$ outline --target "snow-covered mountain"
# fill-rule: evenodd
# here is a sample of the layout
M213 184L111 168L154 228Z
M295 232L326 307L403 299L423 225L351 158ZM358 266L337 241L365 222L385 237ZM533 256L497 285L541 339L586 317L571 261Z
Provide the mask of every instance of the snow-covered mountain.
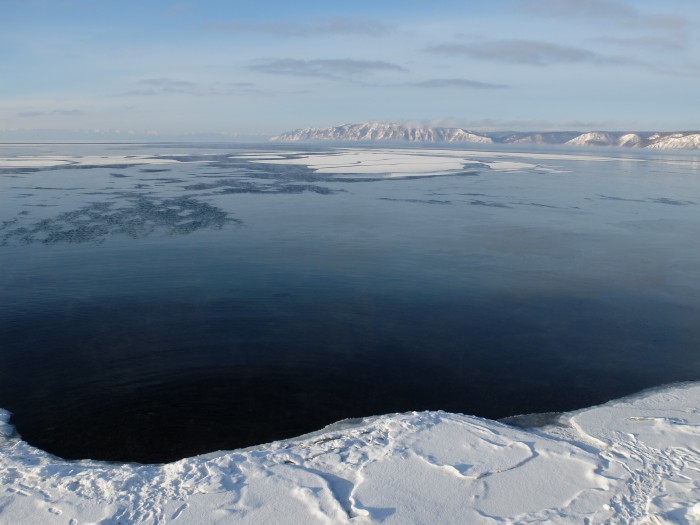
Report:
M658 133L639 133L629 132L625 133L615 132L586 132L566 142L565 145L580 146L607 146L641 148L660 149L700 149L700 133L696 132Z
M622 147L632 147L634 148L643 147L644 142L642 138L636 133L627 133L617 138L617 146Z
M458 143L466 142L477 143L490 143L494 142L492 138L459 128L450 128L419 126L411 126L387 123L364 123L362 124L347 124L339 126L324 128L306 128L284 133L270 139L276 142L326 141L337 141L368 142L372 141L413 142L435 142Z
M604 132L600 131L584 132L559 131L553 132L475 132L460 128L417 126L374 122L376 123L348 124L325 128L305 128L283 133L270 139L275 142L311 142L322 141L345 142L398 142L508 144L548 144L574 146L600 146L634 148L669 149L700 149L700 132L669 132L665 133L643 132Z
M659 135L646 147L654 149L700 149L700 133L674 133L663 136Z
M605 132L586 132L566 142L565 145L580 146L612 146L616 145L616 139L612 134Z

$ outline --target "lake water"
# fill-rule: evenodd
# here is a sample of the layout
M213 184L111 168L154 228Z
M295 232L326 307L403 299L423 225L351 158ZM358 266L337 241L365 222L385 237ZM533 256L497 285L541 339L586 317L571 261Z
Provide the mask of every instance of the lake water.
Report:
M0 150L0 237L0 406L13 412L13 422L25 440L61 457L156 462L300 435L344 418L426 409L466 413L490 418L581 408L660 384L700 379L700 157L696 154L595 150L471 151L465 168L429 177L387 176L385 171L338 169L322 174L306 166L316 154L339 154L336 149L273 145L3 145ZM409 155L408 163L441 150L396 149L386 155ZM173 161L152 163L143 156Z

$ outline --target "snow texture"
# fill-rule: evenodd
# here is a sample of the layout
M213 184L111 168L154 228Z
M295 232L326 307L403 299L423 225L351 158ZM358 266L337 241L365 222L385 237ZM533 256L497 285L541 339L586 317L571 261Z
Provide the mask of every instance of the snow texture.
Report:
M403 413L342 422L305 437L229 452L219 452L162 465L110 464L94 461L64 461L26 444L15 434L7 412L0 411L0 523L93 524L174 523L180 525L206 523L455 523L577 523L653 524L700 523L700 384L693 382L561 416L556 424L538 429L525 429L475 417L439 412Z

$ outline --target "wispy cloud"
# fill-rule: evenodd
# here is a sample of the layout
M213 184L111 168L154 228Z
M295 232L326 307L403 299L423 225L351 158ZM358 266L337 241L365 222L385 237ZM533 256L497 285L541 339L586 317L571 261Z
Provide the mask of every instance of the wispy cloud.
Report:
M602 37L594 39L594 41L624 47L635 49L642 47L651 48L663 51L675 51L685 49L688 40L681 35L674 37L663 37L647 35L646 36L628 37Z
M616 18L635 18L639 16L638 11L634 8L615 0L587 0L583 2L579 0L519 0L518 5L520 10L527 12L552 16L582 16Z
M311 37L343 35L354 36L380 37L392 34L397 31L395 26L379 21L365 18L345 17L338 17L330 19L305 23L285 21L276 21L259 23L245 22L219 22L208 24L206 28L229 33L256 33L270 36L287 38L294 37L301 37L306 38Z
M481 119L468 121L462 124L465 127L477 130L510 130L531 131L535 130L539 131L574 130L608 129L612 126L616 126L614 122L610 121L567 120L557 121L538 119L511 120L503 119Z
M690 74L699 75L700 75L700 63L692 62L686 64L686 69Z
M138 88L123 93L123 95L130 96L152 96L172 94L178 94L200 96L222 96L248 94L259 94L265 92L255 84L250 82L217 82L205 85L199 84L191 81L162 77L156 78L144 79L138 82Z
M252 70L269 74L324 78L331 79L345 79L359 75L365 76L377 72L403 72L407 70L399 65L383 61L375 60L340 59L326 59L308 60L283 58L285 59L271 59L258 61L247 67Z
M638 62L630 58L605 56L590 50L543 41L511 39L513 40L496 40L463 44L464 43L451 43L432 46L424 50L430 53L451 56L463 56L476 59L542 66L563 63L579 63L584 62L613 65L630 64L637 64Z
M82 111L77 109L55 109L57 110L43 111L34 111L30 110L17 113L17 117L29 117L52 116L63 116L67 117L80 116L86 114Z
M434 78L416 82L409 82L401 84L403 86L416 87L434 89L502 89L510 87L508 85L500 84L490 83L466 79L454 78Z
M664 13L645 13L638 9L627 4L614 0L519 0L518 4L520 11L538 15L569 18L579 18L583 17L608 21L629 26L646 27L669 30L677 30L686 27L689 23L682 17L674 14Z
M175 79L161 77L142 80L138 83L146 89L149 89L155 92L166 93L175 93L194 94L201 88L195 83L190 81Z

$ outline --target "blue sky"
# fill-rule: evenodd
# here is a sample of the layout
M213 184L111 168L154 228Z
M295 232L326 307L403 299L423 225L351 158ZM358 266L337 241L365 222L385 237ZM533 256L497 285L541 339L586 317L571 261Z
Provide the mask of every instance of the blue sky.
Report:
M0 130L116 130L153 131L165 135L212 133L265 135L305 126L325 126L372 120L456 125L477 129L591 129L680 130L700 128L700 4L697 0L635 1L613 0L495 0L487 2L409 0L373 2L183 1L2 0L0 40Z

